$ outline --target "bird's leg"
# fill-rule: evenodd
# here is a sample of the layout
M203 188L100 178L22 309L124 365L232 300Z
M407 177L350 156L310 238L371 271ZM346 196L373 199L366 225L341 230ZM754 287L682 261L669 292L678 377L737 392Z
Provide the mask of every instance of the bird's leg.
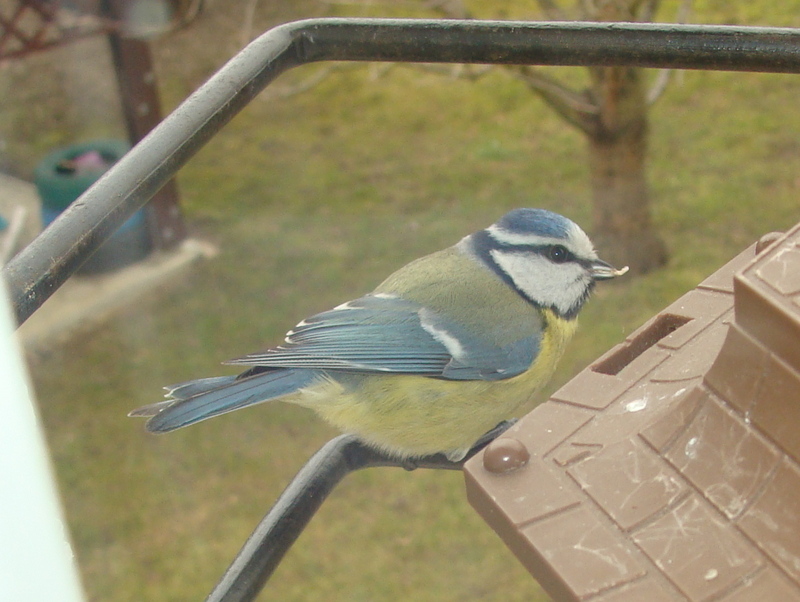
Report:
M516 423L518 419L512 419L503 421L479 438L475 444L458 460L450 460L445 453L440 453L419 457L402 459L398 461L399 466L410 472L418 468L433 468L440 469L459 470L463 467L464 463Z

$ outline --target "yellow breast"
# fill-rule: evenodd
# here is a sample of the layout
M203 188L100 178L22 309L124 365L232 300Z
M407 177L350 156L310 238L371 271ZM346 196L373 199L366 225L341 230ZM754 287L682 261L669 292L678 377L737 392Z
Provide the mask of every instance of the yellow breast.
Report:
M343 431L356 434L372 445L401 457L419 456L444 451L452 457L462 455L486 432L508 417L529 401L550 379L569 339L575 331L577 321L560 319L550 311L545 311L543 335L538 356L527 371L510 379L495 381L454 381L406 375L364 375L344 384L332 379L306 389L284 400L311 408L329 423Z

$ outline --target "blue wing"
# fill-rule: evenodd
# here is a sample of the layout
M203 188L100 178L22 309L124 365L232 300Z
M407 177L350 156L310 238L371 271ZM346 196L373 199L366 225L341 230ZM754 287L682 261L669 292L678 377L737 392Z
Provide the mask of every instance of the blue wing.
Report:
M278 347L232 360L230 364L283 368L341 371L368 373L401 373L456 380L497 380L513 377L528 369L539 351L539 336L527 336L503 346L493 344L469 331L462 325L416 303L393 295L376 294L365 296L304 320L288 333L284 344Z
M464 326L414 302L386 294L372 294L306 319L288 333L284 345L237 359L228 363L254 366L238 376L210 378L187 382L169 388L170 399L135 410L131 415L151 417L146 428L154 432L168 431L249 405L287 395L312 384L328 372L405 374L455 380L499 380L513 377L528 369L538 353L541 333L539 328L523 329L527 334L503 346L490 343L491 337L479 337Z

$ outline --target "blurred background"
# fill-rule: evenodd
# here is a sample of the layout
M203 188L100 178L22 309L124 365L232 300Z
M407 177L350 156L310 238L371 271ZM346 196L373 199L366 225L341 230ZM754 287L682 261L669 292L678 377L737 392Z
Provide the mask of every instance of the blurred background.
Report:
M543 207L568 215L595 235L601 256L618 255L640 272L600 288L581 315L581 326L556 377L540 401L611 346L769 230L786 230L800 220L800 80L798 76L715 72L637 73L647 97L639 186L646 185L648 240L620 250L603 230L598 185L592 138L552 107L560 98L599 103L598 74L582 69L519 70L379 64L304 66L280 77L201 150L178 174L178 188L189 235L216 245L219 254L97 325L27 354L88 599L122 601L204 599L258 521L306 459L335 433L305 410L280 404L258 406L164 436L151 436L126 412L161 398L163 385L231 371L218 362L275 344L298 320L369 291L393 270L419 256L451 244L517 206ZM375 468L350 477L336 490L281 564L259 600L547 600L535 582L466 502L461 474ZM0 172L31 182L36 164L55 148L97 138L127 138L107 40L98 36L0 63ZM555 3L530 0L479 1L205 0L188 19L148 38L165 115L254 37L283 22L318 16L470 17L537 20L552 16ZM649 2L654 21L800 27L800 0ZM613 2L561 2L565 18L594 6L599 19ZM546 97L543 82L557 82L558 98Z

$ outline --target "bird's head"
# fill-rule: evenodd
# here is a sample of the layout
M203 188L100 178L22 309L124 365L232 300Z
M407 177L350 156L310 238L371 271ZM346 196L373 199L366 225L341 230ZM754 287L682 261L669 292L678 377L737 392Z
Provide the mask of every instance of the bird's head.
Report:
M589 238L577 224L558 214L542 209L521 208L509 212L494 224L463 239L460 246L483 262L521 295L534 305L554 311L560 318L571 319L575 317L591 292L596 281L613 278L627 272L628 268L617 269L599 259Z

